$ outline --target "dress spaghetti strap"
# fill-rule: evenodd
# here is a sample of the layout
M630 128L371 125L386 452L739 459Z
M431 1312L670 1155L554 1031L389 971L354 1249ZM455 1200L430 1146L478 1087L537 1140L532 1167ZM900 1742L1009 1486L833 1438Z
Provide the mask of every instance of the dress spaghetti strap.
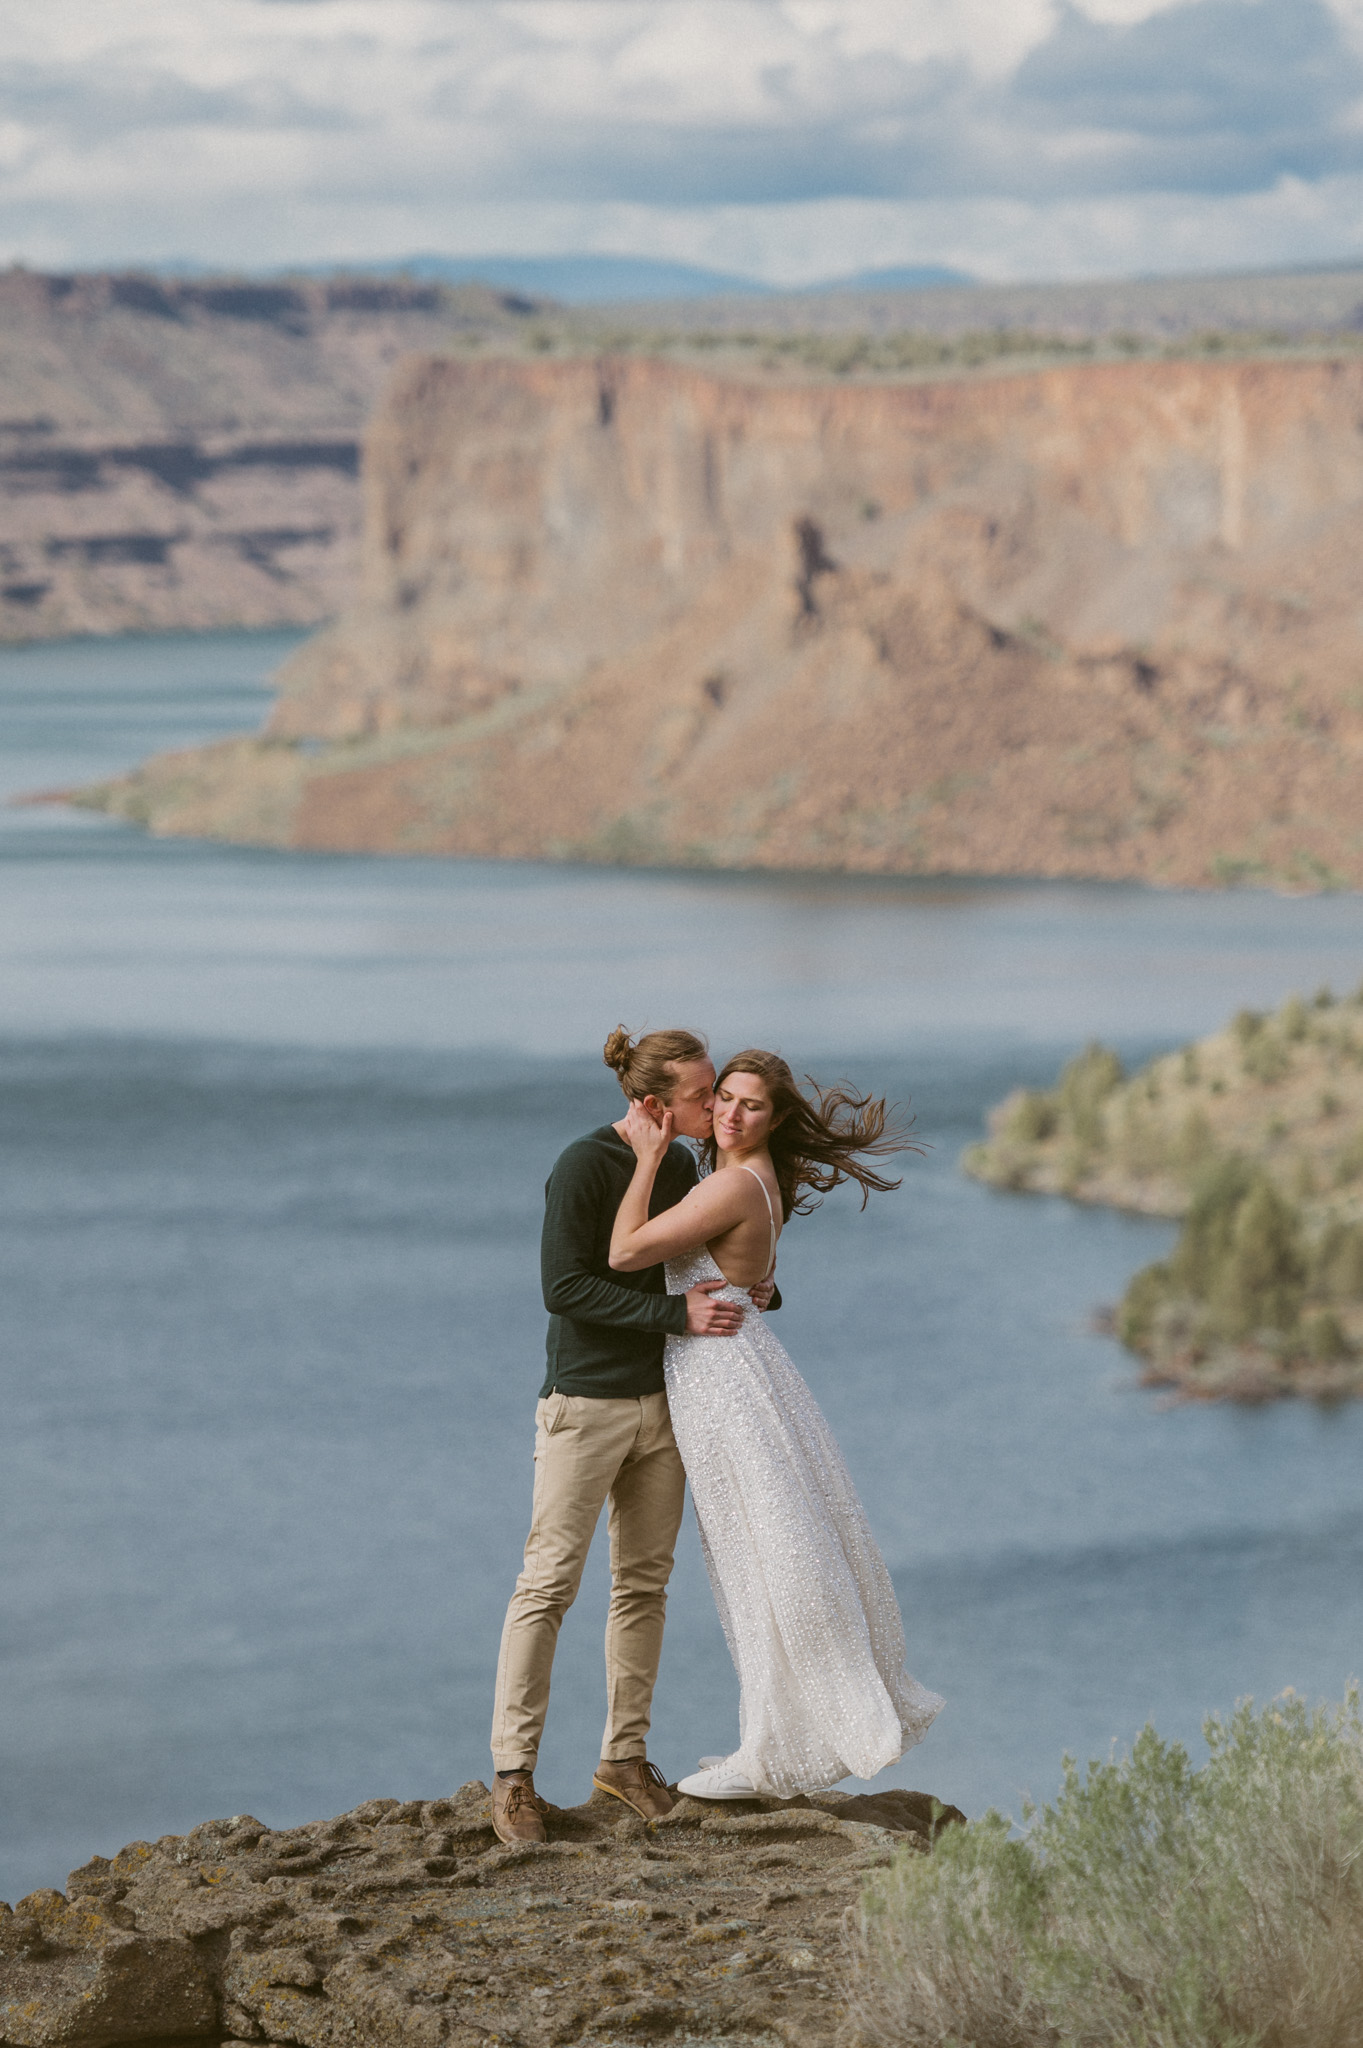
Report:
M763 1177L758 1170L740 1162L741 1170L747 1171L757 1180L762 1191L769 1215L770 1241L770 1252L769 1263L764 1279L770 1278L775 1268L777 1248L777 1233L770 1195Z

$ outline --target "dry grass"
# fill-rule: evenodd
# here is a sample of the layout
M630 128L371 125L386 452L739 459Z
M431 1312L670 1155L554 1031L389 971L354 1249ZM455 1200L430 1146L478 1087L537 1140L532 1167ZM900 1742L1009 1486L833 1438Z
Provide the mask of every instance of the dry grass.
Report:
M1113 361L1137 358L1274 357L1308 354L1355 355L1363 346L1363 337L1351 329L1305 332L1250 328L1227 330L1204 328L1169 340L1119 327L1090 335L1024 325L992 324L940 332L910 324L881 333L851 324L826 331L815 328L784 331L763 325L717 326L623 324L591 309L541 314L509 344L535 354L579 354L586 350L716 361L744 372L846 378L931 376L1077 360ZM483 336L459 334L452 347L485 346ZM497 335L491 341L500 354L509 345Z
M1363 2048L1363 1728L1354 1692L1342 1708L1311 1711L1291 1694L1258 1715L1247 1704L1227 1723L1207 1723L1210 1761L1195 1772L1185 1751L1145 1729L1127 1758L1081 1772L1067 1758L1062 1792L1019 1839L998 1815L944 1833L931 1858L903 1856L871 1885L850 1938L847 2039L868 2048Z

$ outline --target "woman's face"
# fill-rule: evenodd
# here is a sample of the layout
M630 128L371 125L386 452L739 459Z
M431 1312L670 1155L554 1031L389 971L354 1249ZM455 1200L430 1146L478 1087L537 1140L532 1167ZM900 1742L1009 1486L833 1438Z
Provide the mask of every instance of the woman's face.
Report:
M724 1079L715 1090L714 1111L714 1135L719 1148L726 1152L750 1150L762 1145L768 1137L773 1126L773 1105L766 1081L758 1075L736 1071Z

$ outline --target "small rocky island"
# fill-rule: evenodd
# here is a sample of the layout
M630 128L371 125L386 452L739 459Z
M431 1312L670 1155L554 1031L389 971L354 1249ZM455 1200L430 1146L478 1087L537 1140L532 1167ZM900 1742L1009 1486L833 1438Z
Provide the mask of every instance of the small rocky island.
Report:
M1093 1044L1069 1063L1052 1091L1016 1091L991 1113L989 1139L965 1153L965 1171L1001 1189L1048 1193L1184 1220L1173 1254L1136 1274L1114 1315L1115 1334L1141 1359L1145 1383L1171 1385L1186 1397L1260 1400L1292 1393L1327 1400L1363 1394L1363 990L1345 1002L1322 989L1310 1003L1294 994L1272 1015L1242 1010L1226 1029L1151 1062L1129 1079L1115 1053Z
M503 1847L493 1835L488 1788L474 1781L449 1798L401 1803L378 1797L333 1820L277 1831L242 1815L96 1858L69 1876L67 1893L43 1890L0 1910L0 2048L190 2048L190 2044L290 2043L302 2048L485 2048L486 2043L555 2044L742 2037L813 2048L832 2043L844 2013L843 1921L870 1871L902 1852L928 1853L938 1827L965 1816L911 1791L713 1804L686 1799L652 1827L600 1792L580 1808L548 1810L547 1842Z

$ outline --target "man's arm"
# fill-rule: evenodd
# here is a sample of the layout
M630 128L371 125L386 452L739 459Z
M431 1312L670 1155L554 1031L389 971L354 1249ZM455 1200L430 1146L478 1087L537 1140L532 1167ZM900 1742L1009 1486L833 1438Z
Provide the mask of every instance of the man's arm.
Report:
M542 1290L548 1312L588 1323L674 1335L713 1336L732 1335L742 1323L742 1310L735 1303L714 1298L723 1280L703 1281L680 1297L634 1291L595 1273L591 1263L601 1205L613 1200L613 1190L579 1157L559 1160L548 1184L542 1247Z
M686 1328L687 1312L685 1296L666 1296L627 1288L592 1271L591 1263L601 1205L609 1196L601 1181L579 1157L559 1160L548 1182L541 1251L542 1285L545 1308L551 1313L593 1324L682 1335Z

